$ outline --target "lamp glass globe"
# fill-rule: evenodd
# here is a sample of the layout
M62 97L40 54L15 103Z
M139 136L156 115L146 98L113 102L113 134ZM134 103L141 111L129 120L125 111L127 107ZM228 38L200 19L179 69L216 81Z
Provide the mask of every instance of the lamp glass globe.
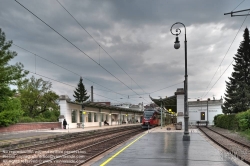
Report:
M180 43L175 43L174 46L175 49L179 49L180 47Z

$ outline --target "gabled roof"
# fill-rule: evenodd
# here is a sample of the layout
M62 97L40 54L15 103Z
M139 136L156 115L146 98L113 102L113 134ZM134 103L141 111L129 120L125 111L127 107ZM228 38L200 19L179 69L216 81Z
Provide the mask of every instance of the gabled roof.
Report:
M112 106L106 105L99 103L91 102L88 102L81 104L86 107L102 108L104 109L113 110L119 111L130 112L138 113L142 113L142 111L134 110L135 109L124 108Z
M109 105L107 105L103 102L90 102L90 101L82 103L75 102L68 100L67 101L68 97L65 95L60 98L62 100L66 100L67 103L69 103L84 106L82 107L87 107L98 108L107 109L112 111L113 110L134 113L141 113L142 115L143 111L140 111L135 109L125 108L117 107Z

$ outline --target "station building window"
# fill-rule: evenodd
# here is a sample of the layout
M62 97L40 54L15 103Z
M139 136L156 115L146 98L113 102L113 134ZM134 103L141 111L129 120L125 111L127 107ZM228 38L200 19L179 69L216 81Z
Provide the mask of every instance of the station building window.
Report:
M88 122L92 122L92 113L90 112L88 112Z
M97 113L94 113L94 122L98 122L97 119Z
M71 119L72 123L76 123L76 111L78 110L72 110L71 117Z
M83 111L79 111L80 121L80 122L84 122L82 121L83 115Z
M205 112L201 112L200 115L201 117L200 118L201 120L205 120Z
M106 119L108 122L108 114L106 114Z

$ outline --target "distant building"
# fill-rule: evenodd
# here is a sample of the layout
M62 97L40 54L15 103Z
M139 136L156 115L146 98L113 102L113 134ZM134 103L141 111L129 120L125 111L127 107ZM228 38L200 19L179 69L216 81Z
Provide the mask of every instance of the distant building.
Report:
M129 103L115 103L110 105L121 108L129 108L131 104Z
M213 100L208 99L206 100L189 101L188 103L189 117L189 123L195 124L197 120L198 121L209 121L209 125L213 125L215 123L213 122L214 116L215 116L219 114L223 114L221 107L222 103L223 105L223 101L222 99L216 100L214 97Z
M136 105L137 104L123 103L116 104L118 103L114 104L111 105L117 107L122 108L126 108L135 110L139 111L143 111L144 110L143 105L144 104L140 103Z
M143 111L144 111L143 105L144 104L140 103L137 105L130 105L130 107L129 108L134 110Z
M194 125L198 121L209 121L209 125L213 125L214 124L213 120L215 116L219 114L223 114L221 107L223 103L223 102L222 98L217 100L213 97L213 101L209 99L200 101L201 100L193 101L188 101L189 122L189 125ZM174 96L167 97L162 99L155 99L151 97L151 99L155 104L159 106L162 104L162 105L169 113L169 109L170 110L176 114L177 118L177 122L182 122L182 126L184 129L184 89L182 88L178 88Z
M101 127L105 124L103 123L105 120L111 125L121 125L125 122L126 124L140 122L143 113L140 109L139 111L134 105L133 108L120 107L114 106L109 102L90 102L79 103L71 101L69 97L66 95L62 95L61 94L59 103L60 109L59 123L60 122L62 122L64 118L65 119L67 120L68 126L70 128L84 127L97 126ZM138 108L140 108L139 105Z
M151 108L158 108L159 106L158 105L154 103L151 103L149 104L145 106L144 105L144 109Z

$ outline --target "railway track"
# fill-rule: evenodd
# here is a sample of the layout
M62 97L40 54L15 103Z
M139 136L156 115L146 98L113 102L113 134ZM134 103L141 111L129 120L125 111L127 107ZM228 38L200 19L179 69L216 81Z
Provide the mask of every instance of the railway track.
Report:
M56 140L58 142L35 145L27 147L13 149L7 153L3 154L3 165L17 165L24 166L35 165L39 166L40 165L61 165L59 166L66 165L80 165L88 161L102 153L117 145L142 131L140 128L131 127L124 129L124 128L96 134L79 138L74 139L74 138L62 140ZM23 153L19 153L13 154L16 152L25 152ZM5 156L9 154L9 157Z
M39 145L43 147L44 145L55 144L55 143L59 145L60 143L60 142L64 141L69 140L69 144L71 140L76 141L79 139L81 140L86 138L87 139L92 136L98 137L98 135L113 133L118 131L122 129L118 128L109 128L111 129L101 130L97 130L85 132L80 132L61 135L51 136L45 139L37 139L37 138L33 140L23 141L23 143L13 144L10 145L5 147L1 147L1 149L3 149L7 151L13 151L17 149L23 149L21 150L29 149L34 147L38 147ZM136 126L125 126L127 127L123 127L122 126L123 130L128 130L135 127ZM2 153L1 151L0 154Z
M199 127L200 130L213 141L220 146L229 152L229 154L233 155L237 157L246 163L250 165L250 145L247 141L240 139L236 139L240 137L236 137L228 132L222 132L222 130L214 128L206 127ZM229 157L228 155L222 154L222 157Z

